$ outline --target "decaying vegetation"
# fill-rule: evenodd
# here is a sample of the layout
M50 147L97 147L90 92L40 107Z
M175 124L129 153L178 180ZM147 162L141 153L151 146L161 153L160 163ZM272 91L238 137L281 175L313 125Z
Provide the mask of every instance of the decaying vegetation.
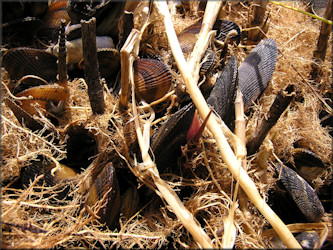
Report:
M42 115L39 119L45 125L43 130L33 131L20 124L4 100L14 97L10 90L15 83L2 67L1 103L2 201L1 212L3 248L99 247L148 248L170 247L185 248L196 248L208 237L207 244L217 248L227 247L246 248L268 248L276 246L277 233L271 227L269 222L243 192L237 181L238 177L232 175L222 157L213 134L207 127L199 140L182 147L181 163L183 167L180 173L160 173L161 180L150 173L144 146L138 151L137 130L149 128L148 135L154 133L172 111L168 108L153 121L152 109L139 106L136 112L130 95L129 106L121 110L119 98L103 84L105 108L103 114L94 114L91 109L87 84L83 78L69 80L68 85L70 93L66 110L56 126ZM280 189L276 169L279 165L297 166L295 149L302 148L313 152L323 166L316 176L308 182L318 194L325 209L324 215L319 222L301 223L286 220L287 226L292 233L314 231L320 236L316 246L332 247L332 225L331 188L333 160L332 129L330 125L332 118L332 46L327 47L326 58L317 65L320 69L320 75L313 80L311 73L314 61L313 54L316 48L322 21L269 2L266 7L268 31L263 37L275 39L279 52L273 77L261 98L251 106L245 116L235 114L238 121L245 117L246 131L236 132L238 136L247 142L252 140L265 119L277 95L290 97L284 111L264 138L259 148L244 156L245 145L240 149L230 133L224 131L240 165L244 167L264 201L277 210L276 203L271 200ZM133 189L137 190L142 201L134 204L135 198L129 199L136 207L129 215L121 214L114 226L107 227L98 220L98 213L103 207L105 195L93 206L88 206L87 197L99 172L109 161L125 175L119 179L119 183L134 180ZM183 76L173 63L173 58L162 16L155 4L146 29L143 29L147 15L145 2L140 2L133 11L135 29L143 31L139 48L134 47L133 51L140 49L154 53L166 63L171 71L174 85L181 89L185 88ZM22 170L35 161L40 161L43 156L58 166L59 162L65 164L77 160L79 172L77 176L51 187L40 181L44 176L40 175L24 189L17 187ZM168 5L173 25L177 34L204 16L203 3L192 1L177 5L170 1ZM244 35L255 27L249 26L256 4L225 1L217 18L233 21L240 26ZM229 46L226 61L234 54L240 64L255 46L244 38L238 46ZM193 216L193 231L179 217L189 215L182 211L174 212L175 207L183 208ZM306 3L297 1L285 3L298 9L307 10ZM69 186L68 199L59 201L59 195ZM202 242L197 239L192 232L203 231ZM164 191L171 195L162 199L154 194ZM89 155L89 162L81 163L79 156ZM182 203L172 206L171 201L178 202L177 197ZM211 75L209 81L213 82L217 75ZM171 105L177 105L177 101L170 101ZM332 35L328 41L332 45ZM131 33L135 38L138 33ZM126 72L122 66L122 73Z

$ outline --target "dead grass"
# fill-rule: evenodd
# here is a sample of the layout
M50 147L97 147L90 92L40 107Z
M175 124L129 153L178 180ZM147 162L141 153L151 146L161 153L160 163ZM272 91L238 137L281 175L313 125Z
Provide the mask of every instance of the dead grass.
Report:
M7 183L19 176L21 168L25 167L40 154L52 157L59 161L65 157L65 131L69 124L80 124L97 136L99 153L88 169L80 174L73 182L59 185L71 185L71 199L56 205L50 197L46 198L40 194L55 194L59 187L40 187L35 180L28 189L22 190L3 186L1 214L2 228L2 247L13 248L45 248L60 247L107 248L113 246L128 248L161 248L167 246L171 247L196 248L197 244L164 202L158 209L142 209L130 219L120 218L120 229L110 230L96 220L83 204L96 170L114 150L125 159L129 166L134 167L135 158L128 149L128 145L135 139L132 122L123 126L122 118L119 112L117 98L107 92L105 99L107 108L105 114L98 116L92 115L84 79L70 81L70 91L71 95L68 108L59 127L47 138L40 133L34 133L19 124L12 112L2 101L1 106L1 120L2 182ZM261 195L267 200L268 191L276 186L272 166L276 161L272 152L279 158L289 162L294 143L300 141L307 147L319 155L327 164L327 172L314 182L317 189L329 180L332 174L332 138L329 134L329 128L322 128L318 114L323 110L323 105L299 75L310 81L312 53L315 49L320 26L320 22L300 13L269 4L270 16L270 27L267 36L276 40L280 52L272 80L264 95L252 108L252 113L247 122L247 136L252 134L258 121L264 117L279 90L290 84L295 84L298 98L290 105L270 132L258 153L247 160L249 175L255 183ZM178 176L166 175L162 177L176 190L187 188L192 191L190 197L184 197L183 201L186 207L195 217L212 240L214 247L221 247L224 228L223 219L230 213L235 185L234 179L222 161L214 140L206 130L196 149L188 148L184 164L192 169L192 178L188 179ZM266 248L271 246L268 238L263 236L263 229L269 225L252 203L248 205L248 213L244 213L239 209L235 210L234 223L238 232L235 243L235 248ZM159 52L166 63L171 60L163 27L162 21L157 21L152 36L143 40L150 43L155 52ZM332 48L329 47L322 67L323 73L322 77L311 85L322 96L332 92L331 80ZM228 2L225 7L226 11L225 19L234 21L242 27L246 28L248 11L247 7L238 3ZM198 6L194 4L185 19L171 7L176 33L194 22L204 13L197 10ZM231 51L242 62L253 46L241 45ZM2 100L9 95L3 86L11 84L5 72L2 68ZM268 158L265 169L258 165L257 157L267 151ZM305 9L303 2L287 2L297 8ZM115 124L115 132L108 129L110 117ZM175 84L182 84L178 76ZM270 139L273 150L268 149ZM61 143L52 143L59 139Z

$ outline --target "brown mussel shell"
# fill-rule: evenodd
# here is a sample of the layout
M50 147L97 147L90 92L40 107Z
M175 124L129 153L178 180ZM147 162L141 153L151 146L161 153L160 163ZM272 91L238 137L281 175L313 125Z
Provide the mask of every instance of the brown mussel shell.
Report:
M267 87L272 77L275 67L277 59L278 48L276 42L272 39L267 39L261 41L250 53L244 61L240 66L238 70L239 84L239 88L243 95L244 101L244 111L246 111L253 101L260 97L261 95Z
M161 61L153 59L139 59L134 61L133 65L134 69L134 81L136 92L139 98L144 99L148 104L161 98L166 94L167 94L170 88L172 79L171 74L167 66Z
M25 126L33 131L39 130L43 128L43 124L39 121L33 118L33 116L21 107L16 101L8 99L5 100L7 106L12 110L15 116L19 122L22 126Z
M53 2L52 2L47 11L43 19L43 23L38 33L38 35L42 40L46 39L46 43L47 42L51 41L53 43L57 42L61 25L61 20L65 20L67 24L70 20L70 18L67 12L67 1L55 1Z
M183 53L188 53L192 51L197 40L197 34L199 34L202 24L202 20L201 20L196 23L186 28L180 33L178 35L178 39ZM239 26L235 23L231 21L223 20L217 20L214 24L213 28L211 29L216 31L216 34L215 38L223 42L224 42L227 36L230 31L234 30L238 33L235 35L231 36L229 42L233 42L234 40L238 45L241 39L241 34Z
M38 113L33 105L38 103L40 107L47 111L56 115L64 111L64 106L69 97L69 91L68 89L58 85L42 85L40 86L32 87L21 92L16 95L18 97L33 97L30 99L20 100L20 106L31 115L38 114Z
M5 68L9 75L12 80L19 79L27 75L34 75L38 76L42 78L48 82L55 81L58 73L57 70L57 57L42 50L30 48L22 47L20 48L14 48L9 50L4 53L2 60L3 67Z
M282 183L286 190L292 198L293 200L308 222L319 222L324 214L324 209L314 189L301 177L297 173L291 169L285 166L278 166L279 173L280 175L280 179Z
M116 223L115 218L119 215L120 203L120 197L119 186L115 169L112 164L113 163L108 163L99 174L93 184L89 192L88 196L87 205L92 207L98 202L102 201L103 197L106 196L98 211L97 215L100 217L100 222L105 223L109 227L113 227Z

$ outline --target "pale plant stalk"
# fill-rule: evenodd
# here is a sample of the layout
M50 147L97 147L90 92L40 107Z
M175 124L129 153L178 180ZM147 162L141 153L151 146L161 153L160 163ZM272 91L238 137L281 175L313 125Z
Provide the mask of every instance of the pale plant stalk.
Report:
M229 170L239 182L242 187L250 199L269 222L278 234L287 247L292 248L301 248L301 247L290 231L282 221L269 206L268 206L260 195L254 183L241 166L234 153L228 143L217 121L217 117L214 115L208 119L207 126L213 135L215 139L223 160L226 164ZM173 25L166 1L159 1L155 3L164 20L164 24L171 49L179 70L186 86L187 90L200 114L201 118L204 119L208 114L210 110L203 96L191 74L192 70L189 67L182 53ZM219 2L207 1L207 10L217 8L221 5ZM216 18L216 15L211 14L210 17L212 21L209 23L213 23ZM200 34L198 40L199 42L201 40L200 36L205 34ZM210 32L208 28L206 32Z
M149 128L154 116L153 110L150 118L144 125L144 132L141 131L137 109L135 102L133 70L132 64L134 59L134 55L137 55L138 51L137 49L140 39L141 32L133 29L129 37L126 41L121 51L122 59L122 64L127 59L125 66L122 65L122 79L126 80L126 86L122 85L127 91L130 84L132 87L132 106L136 131L139 144L143 160L143 164L139 164L140 172L144 171L147 176L151 177L158 190L155 190L157 194L163 198L168 204L173 212L184 226L191 234L199 246L203 248L212 248L213 246L209 237L196 221L195 221L193 216L184 205L175 192L167 183L160 178L158 170L155 164L152 160L148 152L149 148L149 136L144 136ZM124 101L120 101L120 105L124 105L123 108L127 107L128 92L125 97L123 95ZM123 94L125 91L121 90Z
M245 171L247 171L246 152L246 123L244 117L244 107L243 96L240 90L238 89L237 88L235 103L235 134L240 140L240 145L236 148L235 152L236 156L239 160L241 165ZM242 188L240 188L239 193L239 201L240 207L246 216L249 212L247 208L248 197Z

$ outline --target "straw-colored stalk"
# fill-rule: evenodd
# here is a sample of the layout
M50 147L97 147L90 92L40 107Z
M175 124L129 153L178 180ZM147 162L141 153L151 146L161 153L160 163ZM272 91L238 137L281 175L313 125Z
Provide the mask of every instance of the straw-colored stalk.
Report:
M143 161L143 164L136 165L139 169L139 172L143 172L153 180L158 190L155 190L158 195L168 203L174 213L184 226L191 234L199 246L203 248L213 248L210 238L194 219L193 215L188 211L173 189L169 187L169 185L160 178L158 170L155 164L152 160L148 152L149 150L149 131L151 123L154 118L154 112L151 110L151 116L144 125L144 129L143 134L140 127L135 99L134 88L133 70L132 66L134 58L133 54L137 54L137 49L139 44L141 32L133 29L129 37L126 41L121 51L122 67L122 79L126 80L127 84L121 88L128 88L130 84L132 87L132 106L136 131ZM127 106L128 92L122 101L126 99L126 103L120 103L123 107ZM122 93L126 92L122 89ZM129 61L124 62L125 59Z
M223 160L226 164L229 170L240 183L241 186L247 194L250 199L270 223L287 247L294 248L302 248L287 227L271 208L266 204L264 200L260 195L254 183L241 166L234 153L228 143L217 120L218 119L214 114L208 119L207 126L213 135L215 139ZM187 90L200 114L201 118L204 119L208 114L210 110L203 96L191 74L192 70L188 65L182 53L173 25L166 1L160 1L155 3L164 20L164 24L171 49L179 70L186 86ZM208 0L204 17L203 24L212 27L212 25L215 21L218 11L209 12L210 10L219 9L221 4L220 2L209 2ZM208 34L199 33L198 43L203 39L200 37ZM207 27L205 33L211 31ZM207 48L207 45L202 48Z
M247 171L246 152L246 122L244 118L244 107L243 96L240 90L238 89L237 88L235 103L235 135L240 139L241 145L235 149L235 153L240 162L241 165L244 170ZM248 199L248 198L246 194L242 188L240 188L239 193L239 201L240 207L245 214L248 213L247 205ZM241 150L238 149L241 148Z

